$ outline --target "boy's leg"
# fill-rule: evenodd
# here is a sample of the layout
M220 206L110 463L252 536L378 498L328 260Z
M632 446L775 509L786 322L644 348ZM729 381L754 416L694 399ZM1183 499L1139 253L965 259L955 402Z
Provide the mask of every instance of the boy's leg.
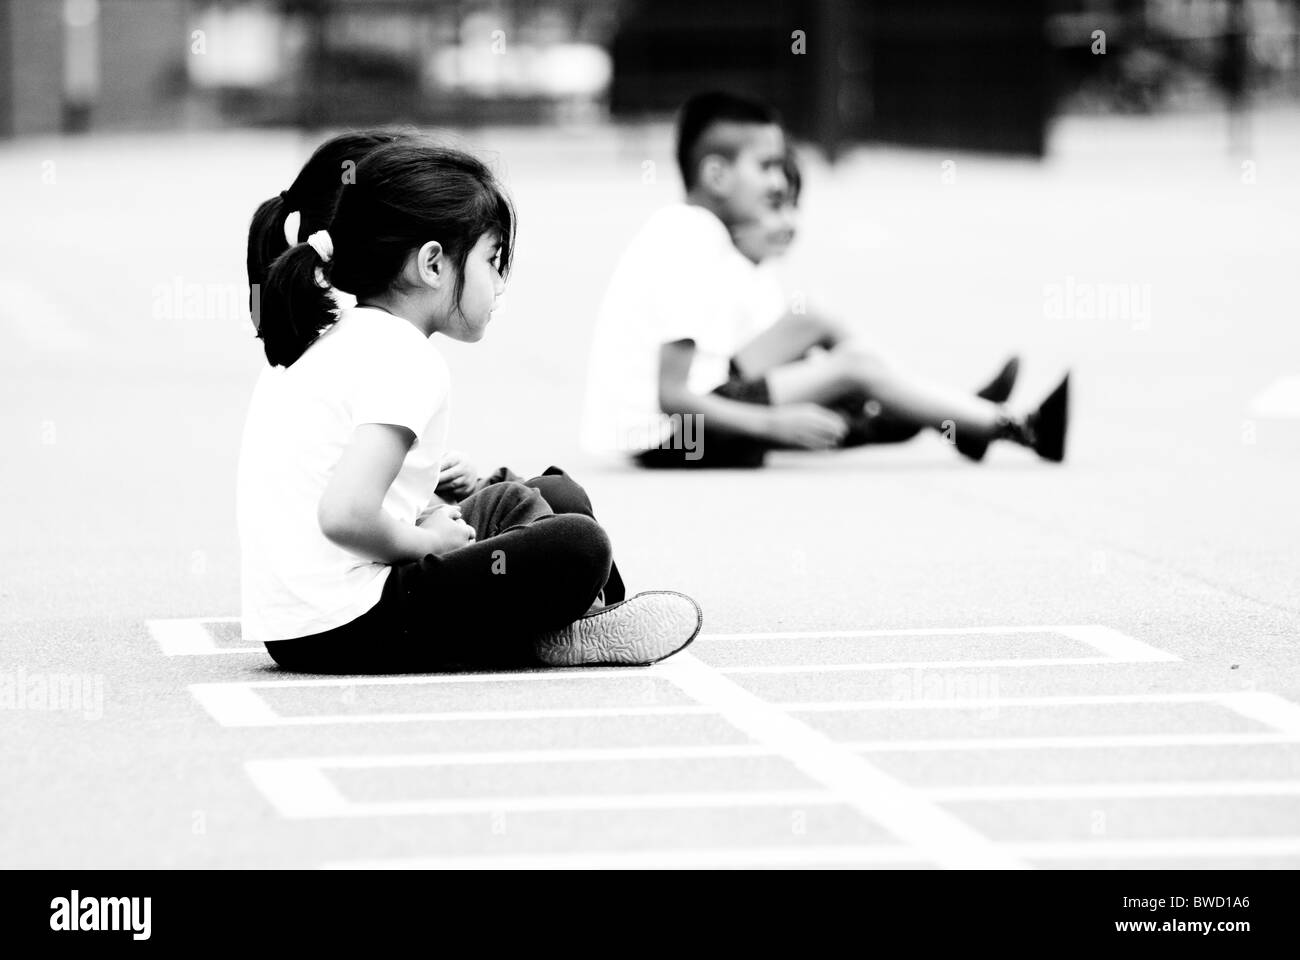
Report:
M787 363L768 372L767 380L773 406L809 402L831 407L841 404L846 398L865 393L880 403L886 411L909 423L942 429L946 421L951 421L958 430L976 436L994 436L1004 422L1001 408L990 401L907 374L873 354L842 343L828 357Z
M738 350L733 361L744 379L757 379L773 369L803 357L814 347L832 348L847 340L847 331L835 323L817 315L788 313Z

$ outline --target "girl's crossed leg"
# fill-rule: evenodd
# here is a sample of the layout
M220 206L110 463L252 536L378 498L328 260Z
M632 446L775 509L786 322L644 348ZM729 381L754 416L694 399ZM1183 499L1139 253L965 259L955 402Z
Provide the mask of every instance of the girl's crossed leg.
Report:
M609 578L612 554L608 536L592 518L578 514L555 515L537 489L516 481L490 484L461 502L462 516L479 533L476 542L441 556L429 555L414 561L393 565L377 606L347 625L314 636L267 643L268 651L283 668L324 673L406 672L463 664L478 666L528 663L534 638L578 620L586 613Z

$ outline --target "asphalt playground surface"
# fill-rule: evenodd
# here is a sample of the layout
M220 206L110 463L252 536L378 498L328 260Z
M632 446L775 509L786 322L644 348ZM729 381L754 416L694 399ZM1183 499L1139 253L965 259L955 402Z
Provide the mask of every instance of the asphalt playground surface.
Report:
M243 234L255 204L285 187L319 137L279 131L21 141L0 148L6 229L0 235L0 745L0 865L15 867L695 866L769 867L1294 867L1300 864L1300 579L1295 478L1300 467L1300 338L1293 276L1300 257L1300 118L1262 112L1238 154L1227 149L1222 117L1061 120L1046 162L878 148L855 151L834 168L809 160L803 231L787 268L798 286L914 368L974 388L1013 350L1024 357L1018 400L1032 402L1072 368L1075 412L1067 464L1056 468L1000 446L976 467L931 433L905 445L830 455L780 454L765 471L669 475L592 461L576 448L587 336L606 275L639 222L678 194L668 131L476 131L468 141L496 158L522 213L516 272L486 341L444 345L454 376L452 441L487 472L502 462L527 475L559 463L588 487L631 589L679 588L702 603L705 632L686 654L651 668L341 679L285 673L239 640L234 474L241 423L261 360L243 304Z

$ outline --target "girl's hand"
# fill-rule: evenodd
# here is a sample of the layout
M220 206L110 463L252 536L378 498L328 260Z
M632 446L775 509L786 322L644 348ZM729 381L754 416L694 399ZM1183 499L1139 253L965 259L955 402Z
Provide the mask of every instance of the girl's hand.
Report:
M416 524L432 535L433 543L428 552L439 556L453 551L474 542L476 538L475 530L463 519L460 508L453 505L437 505Z
M478 481L477 469L460 451L448 451L444 456L440 465L440 476L435 492L440 496L460 500L472 493Z

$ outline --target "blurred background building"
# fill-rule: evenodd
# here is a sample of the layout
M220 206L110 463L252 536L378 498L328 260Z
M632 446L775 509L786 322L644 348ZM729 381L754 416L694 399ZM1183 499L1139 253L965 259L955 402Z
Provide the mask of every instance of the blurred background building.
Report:
M589 123L666 117L693 91L716 86L754 93L777 105L794 131L835 153L848 144L872 141L1041 154L1048 120L1057 111L1132 112L1242 108L1248 102L1300 100L1300 0L778 0L732 3L680 0L0 0L0 137L67 132L272 125L319 127L395 122L444 125Z

